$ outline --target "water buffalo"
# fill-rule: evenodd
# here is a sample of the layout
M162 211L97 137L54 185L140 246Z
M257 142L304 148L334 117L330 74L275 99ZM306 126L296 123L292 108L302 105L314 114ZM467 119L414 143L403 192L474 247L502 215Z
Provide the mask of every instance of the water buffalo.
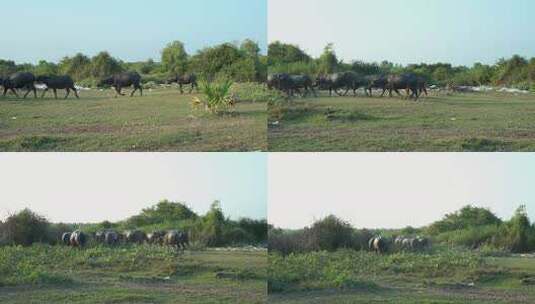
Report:
M189 237L187 233L174 230L171 230L166 233L164 237L164 244L168 246L174 247L177 249L185 249L188 244L189 246Z
M369 249L379 254L381 254L385 253L387 249L387 245L386 240L382 237L378 236L380 237L374 237L369 240Z
M166 232L162 231L154 231L154 232L147 234L147 239L148 243L156 245L162 245L163 243L164 238L166 234Z
M70 244L71 246L80 248L84 247L87 241L87 237L86 234L79 230L73 231L70 237Z
M281 91L285 93L289 96L291 95L292 82L291 78L289 74L282 73L278 73L276 74L272 74L268 75L267 82L268 89L275 89Z
M66 232L62 234L61 240L63 244L68 246L69 245L70 245L71 232Z
M125 94L121 93L122 88L133 86L134 88L130 95L132 97L137 90L139 90L142 97L143 95L143 90L141 86L141 76L136 72L125 72L118 74L114 75L101 80L98 84L99 88L100 87L107 85L111 86L115 88L116 93L115 97L119 96L117 95L125 96Z
M304 91L302 94L303 97L305 97L312 92L312 94L316 97L318 96L317 95L314 88L314 84L312 78L307 75L290 75L289 80L290 78L290 92L293 96L293 92L297 92L299 95L302 88Z
M408 73L399 75L392 75L388 76L387 88L389 92L389 96L392 97L392 91L394 91L401 96L399 90L405 90L408 98L413 98L418 101L419 93L419 89L418 78L416 75Z
M333 73L335 74L323 75L319 75L316 79L316 85L322 90L329 90L329 96L332 96L333 91L340 96L341 96L347 93L351 84L350 80L346 77L345 73ZM339 89L343 89L347 89L345 93L340 93Z
M96 242L100 243L104 243L105 235L105 231L99 231L95 232L93 236Z
M322 89L329 90L329 94L331 97L333 91L340 96L346 96L351 89L355 97L357 95L356 91L360 88L364 88L367 96L367 88L369 83L368 79L352 71L348 71L346 72L337 73L326 75L320 75L316 80L316 85Z
M31 73L25 72L19 72L12 75L7 78L3 79L3 88L4 86L3 96L5 96L8 90L9 90L18 97L19 97L16 89L22 89L24 88L28 90L24 96L25 99L32 90L36 99L37 95L36 89L34 85L35 80L35 76Z
M117 232L110 230L105 232L104 233L104 244L111 246L116 245L119 243L119 235Z
M418 83L419 95L422 95L423 92L427 97L428 95L427 86L427 82L425 78L418 76L417 79L418 79Z
M71 90L72 90L77 98L79 98L78 92L74 85L74 82L70 76L65 75L61 76L40 76L36 77L36 82L41 83L46 85L46 89L43 92L41 98L43 98L48 90L52 88L54 95L55 99L57 99L57 90L62 89L66 90L66 94L64 99L67 99L69 95Z
M425 238L421 237L406 237L400 236L395 239L395 242L396 248L403 250L418 251L424 250L424 249L428 247L429 243L429 240Z
M373 95L373 89L381 89L383 90L381 96L382 98L387 90L388 81L388 77L384 75L373 75L371 76L367 76L368 84L367 90L370 92L368 94L371 98Z
M126 231L125 233L126 241L129 243L140 244L144 243L147 239L147 238L146 234L142 231L138 230L133 230L129 231Z
M167 84L176 83L179 85L180 91L182 95L184 93L183 88L184 85L191 85L191 87L189 93L189 94L193 93L194 88L197 92L198 90L197 76L194 74L186 74L182 75L178 75L174 76L167 80Z

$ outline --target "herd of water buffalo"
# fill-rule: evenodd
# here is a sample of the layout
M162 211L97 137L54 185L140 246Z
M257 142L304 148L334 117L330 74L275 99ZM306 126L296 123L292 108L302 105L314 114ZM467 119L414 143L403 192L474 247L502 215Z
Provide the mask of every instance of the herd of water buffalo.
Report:
M319 75L315 80L311 77L307 75L293 75L282 73L268 75L268 79L267 84L269 89L276 89L282 91L291 97L296 93L305 96L312 94L317 97L316 88L320 90L328 90L331 97L333 92L341 96L346 96L351 89L356 97L358 89L364 89L366 95L372 97L372 89L381 89L383 97L387 90L392 98L392 91L401 96L400 90L405 90L408 98L418 100L422 93L427 94L427 86L426 81L423 77L410 73L406 73L398 75L382 75L364 76L352 71L323 75Z
M11 91L15 96L19 97L17 90L27 89L23 97L26 98L32 91L36 99L37 96L36 84L41 84L46 86L42 94L41 98L43 98L48 90L52 90L57 100L57 90L66 90L66 94L64 98L67 99L72 90L77 98L79 98L78 92L71 77L67 75L55 76L36 76L29 72L18 72L4 78L0 78L0 84L3 88L3 96L6 96L7 92ZM101 79L98 84L98 87L110 86L114 88L116 92L116 98L118 95L125 96L122 92L122 88L133 87L134 89L129 96L133 96L135 92L139 90L141 97L143 94L143 89L141 85L141 76L136 72L124 72ZM167 84L176 83L179 85L181 94L183 92L183 85L191 85L190 94L194 89L198 89L197 78L195 74L186 74L184 75L174 76L167 80Z
M64 245L81 248L85 246L91 237L96 243L110 246L114 246L122 244L148 244L173 247L177 249L185 249L189 244L189 238L188 233L176 230L162 231L156 231L148 233L138 230L131 230L123 232L119 232L112 230L99 231L89 235L79 230L72 232L66 232L61 235L61 240Z
M429 247L430 243L428 239L419 236L415 237L409 237L399 236L391 240L380 236L376 236L369 240L368 245L370 250L380 254L386 253L390 249L396 250L413 251L419 251L424 250Z

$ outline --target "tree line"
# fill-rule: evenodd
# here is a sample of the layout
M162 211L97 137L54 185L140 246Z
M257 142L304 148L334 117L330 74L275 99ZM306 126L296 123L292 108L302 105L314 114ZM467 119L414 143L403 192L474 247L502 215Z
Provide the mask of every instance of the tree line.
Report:
M471 249L503 251L517 253L535 252L535 224L530 221L525 206L518 208L512 218L508 220L503 220L487 209L470 206L466 206L459 211L446 215L441 219L427 226L419 228L409 227L397 230L387 230L355 229L347 222L333 215L317 221L310 226L299 230L284 230L270 227L269 234L269 250L285 254L318 251L335 251L339 249L346 248L357 250L366 250L370 239L375 236L382 236L391 240L398 236L423 236L429 238L433 244L441 244L456 247L463 247Z
M99 79L117 73L125 71L136 71L142 75L145 82L152 81L159 83L165 82L167 78L178 74L195 73L201 78L210 79L220 77L226 77L238 82L257 82L264 81L267 73L267 57L262 54L258 43L248 39L240 43L225 43L199 50L194 54L188 54L183 43L179 41L172 42L162 49L160 61L148 60L140 62L125 62L104 51L92 57L81 53L65 57L57 63L42 60L35 64L26 63L18 64L11 60L0 60L0 77L23 71L31 72L37 75L69 75L80 85L94 86Z
M333 44L328 44L319 58L314 58L296 45L282 43L277 41L270 44L268 48L268 63L270 73L282 73L315 75L346 71L353 71L365 75L393 74L409 72L422 76L431 84L442 86L450 85L461 86L502 86L535 91L535 57L530 59L515 55L508 59L502 58L492 65L477 63L470 67L464 66L455 66L449 63L437 63L429 64L425 63L411 64L405 66L387 61L377 62L367 62L356 60L350 63L344 62L337 57Z
M164 200L153 206L142 210L139 214L122 221L116 222L105 221L100 223L92 224L51 223L44 217L28 209L23 210L10 216L4 222L0 221L0 245L20 245L27 246L37 243L57 244L61 242L61 235L65 232L78 229L90 234L99 231L110 229L121 231L137 229L147 232L159 230L170 230L175 229L189 233L191 242L196 242L204 246L213 247L248 244L253 245L267 243L267 221L245 218L233 220L224 215L219 201L215 201L208 212L203 215L197 214L184 203Z

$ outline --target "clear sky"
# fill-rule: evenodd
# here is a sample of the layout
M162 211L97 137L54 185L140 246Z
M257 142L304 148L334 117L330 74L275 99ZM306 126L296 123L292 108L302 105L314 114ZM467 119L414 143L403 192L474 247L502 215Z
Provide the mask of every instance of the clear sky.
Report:
M319 55L327 43L333 42L339 56L347 62L357 59L367 61L377 61L388 60L395 63L448 62L455 64L471 65L475 62L493 63L501 57L510 57L515 54L526 56L535 57L535 1L531 0L394 0L291 0L269 0L268 17L268 41L278 40L289 43L297 44L315 56Z
M186 202L194 211L204 214L214 200L221 200L224 213L235 219L242 217L266 218L267 184L267 156L262 153L179 153L161 154L157 153L141 154L132 153L94 154L89 153L69 154L54 153L50 154L0 153L0 219L24 208L29 208L55 222L99 222L104 220L117 221L139 213L143 208L150 207L163 199Z
M48 1L34 0L4 2L1 7L0 27L2 31L0 38L0 59L9 59L18 62L35 62L42 59L57 61L67 55L73 55L78 52L93 55L103 50L107 50L114 56L127 61L138 61L150 58L159 59L161 49L169 42L179 40L185 43L188 51L192 53L200 48L226 42L241 41L248 38L258 42L265 51L267 42L267 0L126 0L98 0L82 1L60 0Z
M531 221L535 221L535 154L472 154L468 153L436 154L407 153L403 154L374 153L332 154L298 154L270 154L268 162L268 194L268 220L275 226L294 229L309 226L313 221L334 214L361 228L400 228L408 226L420 227L441 219L446 213L450 213L470 204L480 207L488 207L501 218L509 219L521 204L526 204Z

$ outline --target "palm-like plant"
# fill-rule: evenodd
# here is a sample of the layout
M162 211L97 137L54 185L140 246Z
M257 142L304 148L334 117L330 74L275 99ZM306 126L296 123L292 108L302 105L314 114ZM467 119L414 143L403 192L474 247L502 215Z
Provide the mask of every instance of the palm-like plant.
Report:
M222 80L211 82L204 80L200 82L200 89L204 96L204 98L194 97L192 104L194 108L199 108L204 106L205 110L212 113L219 113L225 111L227 111L235 105L236 99L231 92L231 88L233 84L232 80L226 79Z

